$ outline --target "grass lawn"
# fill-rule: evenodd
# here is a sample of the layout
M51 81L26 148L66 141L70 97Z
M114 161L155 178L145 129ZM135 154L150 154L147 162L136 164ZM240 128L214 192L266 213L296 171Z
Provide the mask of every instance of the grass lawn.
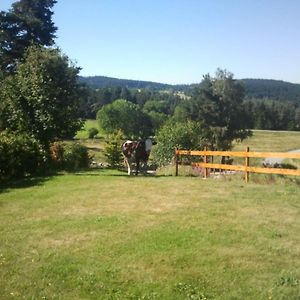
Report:
M241 178L213 179L203 179L191 177L157 177L147 176L129 177L118 171L97 170L71 174L62 174L47 178L35 178L0 186L0 299L223 299L300 299L300 182L295 180L278 178L274 184L264 182L244 184Z

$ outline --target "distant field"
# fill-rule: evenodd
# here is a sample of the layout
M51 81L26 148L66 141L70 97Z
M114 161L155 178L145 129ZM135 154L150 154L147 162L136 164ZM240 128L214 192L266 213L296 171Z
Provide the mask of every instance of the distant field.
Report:
M101 131L97 120L86 120L83 128L76 134L75 138L80 139L87 139L88 137L88 130L93 127L99 130L100 133Z
M234 146L234 151L244 150L248 146L250 147L250 151L257 151L280 152L284 152L296 149L300 149L300 132L292 131L277 131L257 130L253 130L253 136Z
M121 172L106 170L97 170L15 182L1 186L0 203L0 299L186 299L284 299L295 300L300 298L300 181L280 178L254 183L244 184L240 178L210 179L206 180L192 177L129 177Z

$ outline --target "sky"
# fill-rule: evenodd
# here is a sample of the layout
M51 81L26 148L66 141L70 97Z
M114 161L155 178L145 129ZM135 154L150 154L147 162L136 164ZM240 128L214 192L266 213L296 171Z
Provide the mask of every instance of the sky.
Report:
M300 84L300 0L146 0L59 0L54 7L53 21L58 28L56 43L69 58L82 68L80 75L85 76L99 75L126 79L145 80L175 84L199 83L205 74L213 75L218 68L225 69L233 73L235 78L261 78L282 80ZM0 0L0 10L8 10L15 1L7 0Z

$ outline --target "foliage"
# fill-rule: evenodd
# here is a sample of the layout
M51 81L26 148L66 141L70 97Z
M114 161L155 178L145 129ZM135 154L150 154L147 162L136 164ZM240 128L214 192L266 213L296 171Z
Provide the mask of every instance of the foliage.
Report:
M253 129L276 130L300 130L300 106L295 103L287 101L281 102L268 99L260 100L256 99L252 99L245 102L245 109L247 117L248 127Z
M72 171L84 168L88 168L90 165L90 159L87 147L78 143L73 143L55 142L50 145L50 154L51 168L54 170L63 170Z
M188 121L184 123L175 123L170 121L159 130L156 137L157 144L153 151L152 155L155 162L158 166L161 166L169 164L174 156L175 148L186 149L198 150L202 150L208 143L208 139L209 133L208 129L204 127L201 123L192 121Z
M300 85L298 84L283 81L279 80L255 79L243 79L242 82L244 83L246 96L247 100L256 99L264 100L265 99L271 99L282 102L289 101L300 104L299 102L300 98Z
M24 134L16 134L12 132L2 131L0 134L0 178L21 177L26 175L33 174L37 171L40 164L43 160L43 153L41 152L37 141L28 135Z
M0 53L1 69L5 71L11 71L15 70L16 64L22 59L27 48L32 44L44 46L50 46L54 44L55 32L57 29L51 19L53 14L52 9L57 0L47 0L43 1L35 0L27 1L29 0L20 0L13 3L11 8L8 12L0 11Z
M108 163L110 167L115 168L120 166L121 164L123 159L122 155L121 146L123 140L122 135L123 137L123 133L119 130L119 131L113 133L107 136L106 140L106 144L104 150L104 154L106 158L106 162Z
M180 101L180 97L172 92L163 92L154 90L142 89L129 89L126 87L113 86L109 87L103 87L96 90L86 85L80 85L80 103L78 109L80 117L87 118L96 118L96 112L104 106L113 102L118 99L123 99L138 105L146 112L150 112L152 111L164 113L168 115L173 114L175 107ZM81 80L79 80L80 84Z
M193 97L182 102L181 108L176 111L176 117L180 120L189 119L202 122L211 129L212 135L210 142L210 149L226 150L230 148L233 141L236 140L242 140L251 134L247 129L247 122L245 122L245 116L246 116L243 105L244 93L243 86L233 79L233 74L223 70L218 70L214 78L212 78L208 75L206 75L200 85L194 89Z
M168 112L168 104L166 101L162 100L150 100L146 102L143 107L143 110L149 113L150 112L155 112L167 114Z
M49 151L51 166L53 169L58 170L63 169L64 153L64 146L62 142L55 142L50 145Z
M97 128L93 127L92 127L88 129L88 137L92 139L96 137L96 136L99 132L99 130Z
M35 137L42 145L46 146L52 141L56 139L69 138L73 137L82 124L77 115L77 91L78 86L76 80L78 69L71 65L67 57L61 54L59 50L47 49L33 46L28 49L24 62L17 67L16 74L8 77L3 82L0 94L2 101L0 108L0 129L9 129L14 131L25 132Z
M84 146L78 143L69 143L71 144L67 144L63 145L62 166L63 169L67 170L72 171L84 168L88 168L90 164L90 158L88 154L88 149Z
M150 135L152 131L151 121L148 115L143 112L141 108L137 105L123 99L119 99L110 104L104 106L97 114L97 118L99 122L100 127L109 134L119 130L123 130L122 131L126 137L131 138L146 137Z
M147 113L150 118L152 125L153 131L154 133L162 127L168 119L168 116L166 114L158 112L152 111L151 111Z

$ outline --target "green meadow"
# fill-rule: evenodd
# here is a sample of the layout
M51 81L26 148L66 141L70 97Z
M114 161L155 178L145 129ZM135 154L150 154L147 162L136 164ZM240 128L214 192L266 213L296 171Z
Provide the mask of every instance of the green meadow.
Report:
M34 178L2 185L0 196L0 281L1 299L300 299L300 183L294 179L279 178L274 182L261 181L244 184L241 178L210 179L206 180L194 177L136 176L128 177L125 172L99 170L70 174L61 174L47 178Z
M83 126L81 130L77 132L76 136L74 137L77 139L87 139L88 137L88 133L89 129L94 128L98 129L99 131L100 132L101 132L101 128L100 130L98 122L97 120L89 119L85 121Z
M244 140L242 143L238 143L234 145L234 151L242 151L249 147L250 151L265 152L286 152L291 150L300 149L300 132L294 131L280 131L258 130L253 130L253 136Z
M300 299L300 178L273 176L251 176L250 183L244 184L241 173L230 177L202 179L198 177L172 176L127 176L126 172L106 169L96 169L73 173L62 173L49 177L38 177L1 183L0 195L0 299L176 299ZM291 140L282 144L289 149L298 147L299 134L294 146Z

